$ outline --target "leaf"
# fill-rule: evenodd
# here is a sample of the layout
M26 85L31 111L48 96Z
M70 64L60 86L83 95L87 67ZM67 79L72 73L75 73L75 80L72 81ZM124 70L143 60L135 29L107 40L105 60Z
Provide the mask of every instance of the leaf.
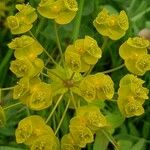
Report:
M136 144L132 146L131 150L143 150L144 144L145 146L145 139L143 139L141 138Z
M106 114L106 118L112 127L112 128L116 128L120 126L124 121L125 119L123 115L122 117L122 114L118 111L114 111L116 112L110 113L107 115Z
M132 142L128 140L120 140L118 141L120 150L130 150L132 145Z
M106 150L109 142L108 138L100 131L99 130L96 134L96 136L95 141L93 146L93 150L100 150L98 149L102 150Z
M0 146L0 150L23 150L25 149L12 147L7 146Z

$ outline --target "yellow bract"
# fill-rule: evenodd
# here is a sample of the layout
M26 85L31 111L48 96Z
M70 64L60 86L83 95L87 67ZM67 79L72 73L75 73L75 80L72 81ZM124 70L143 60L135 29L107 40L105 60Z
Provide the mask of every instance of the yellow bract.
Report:
M27 94L28 91L29 93L29 78L23 77L25 78L21 78L20 80L14 88L13 94L13 98L16 99L18 99L22 97L26 94Z
M76 1L77 0L50 0L44 1L46 0L41 0L40 4L39 2L39 7L37 9L40 14L45 17L50 19L54 19L58 24L66 24L72 21L75 16L78 9L78 5Z
M60 150L59 145L58 139L53 135L44 135L42 136L41 136L34 141L31 147L31 150Z
M48 107L52 104L52 88L51 84L48 84L43 82L38 78L36 77L29 80L29 78L25 78L25 77L21 79L20 80L17 85L16 85L14 89L13 96L14 99L18 99L23 103L29 107L30 109L35 110L40 110L44 109Z
M130 38L120 46L119 51L120 56L125 60L125 64L128 70L132 73L136 75L144 75L146 71L149 71L150 69L150 55L148 53L147 49L149 46L149 41L144 39L140 37L133 37L135 38Z
M107 121L104 115L102 114L97 106L83 106L79 108L78 108L77 112L77 116L81 116L85 118L86 120L86 126L94 133L100 129L100 128L105 127L108 125L107 122Z
M115 14L109 15L109 12L105 9L103 9L98 15L94 21L93 23L97 31L104 36L108 36L109 38L113 40L117 40L124 36L126 32L129 27L128 17L127 16L125 11L121 11L119 15L113 15Z
M64 150L67 150L67 148L70 150L80 150L80 148L84 148L86 145L87 144L93 142L94 138L94 134L101 128L108 126L107 121L105 117L100 111L98 107L96 106L81 106L83 107L79 107L77 110L76 116L71 119L70 122L69 129L70 133L63 137L62 141L60 142L63 144L62 146Z
M65 135L64 135L61 140L61 150L81 150L81 148L75 144L75 143L70 133Z
M17 8L19 12L15 14L17 15L13 16L9 16L7 19L7 22L8 26L10 29L13 35L14 34L20 34L24 33L28 31L32 28L32 23L37 19L37 15L34 8L32 7L28 4L27 5L23 4L19 4L15 6L17 7L15 8Z
M39 74L42 70L44 66L44 64L42 60L38 58L36 58L33 60L32 61L25 57L21 59L17 59L11 62L10 69L17 77L27 77L31 78Z
M80 148L84 148L88 142L89 143L90 143L94 141L94 137L91 130L87 127L82 125L81 123L81 126L79 121L79 123L75 121L74 123L74 119L75 118L71 119L69 129L70 129L70 133L77 146L82 147ZM75 119L77 119L76 117ZM74 124L75 123L77 124Z
M42 146L46 149L43 150L49 150L48 148L49 145L51 149L50 150L58 150L59 144L57 139L54 134L53 130L47 125L46 124L43 119L40 116L34 115L25 118L19 122L18 126L15 133L17 143L23 143L30 146L31 148L31 150L34 150L37 146L38 145L39 147ZM53 147L54 149L51 148Z
M98 73L94 75L90 75L84 78L81 82L79 87L80 91L82 97L85 98L86 101L91 102L97 99L105 100L107 99L111 99L113 97L114 93L114 84L111 78L107 75L100 73Z
M66 50L65 53L65 58L66 64L73 70L71 71L80 72L84 72L88 71L91 66L96 64L99 58L101 58L102 52L100 48L98 46L97 41L92 38L86 35L84 39L79 39L75 41L73 45L69 45Z
M150 55L148 54L142 54L144 55L140 55L133 57L131 57L125 60L125 65L130 72L137 75L143 75L148 71L150 70Z
M16 58L21 59L25 57L30 58L28 59L33 59L37 57L37 56L43 52L43 49L41 45L35 40L31 37L26 35L22 35L21 37L18 37L12 40L12 42L8 44L9 48L13 49L15 50L14 54Z
M129 117L136 116L140 115L144 113L144 110L142 106L146 98L147 100L148 98L148 94L149 90L148 89L143 87L142 85L144 82L144 81L140 79L133 75L129 74L126 74L120 81L120 86L118 92L118 106L121 112L125 117Z

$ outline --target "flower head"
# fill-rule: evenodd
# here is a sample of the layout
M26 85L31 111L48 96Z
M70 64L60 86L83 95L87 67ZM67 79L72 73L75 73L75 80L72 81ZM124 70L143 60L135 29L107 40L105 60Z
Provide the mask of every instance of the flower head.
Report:
M94 21L93 23L98 32L104 36L107 36L113 40L117 40L124 36L129 26L128 19L128 18L125 11L121 11L119 15L114 15L116 14L109 15L109 12L105 9L103 9L98 15Z
M149 90L141 85L145 82L144 81L140 79L133 75L129 74L125 75L120 81L120 86L118 91L118 95L119 95L117 103L118 103L118 106L121 112L125 117L129 117L141 115L143 112L144 114L144 110L142 106L146 98L147 100L148 98L148 94Z
M20 34L24 33L28 31L32 28L32 23L37 19L37 15L34 8L32 8L28 3L27 5L23 4L20 4L16 5L16 7L17 8L19 12L17 12L14 16L10 16L7 18L7 22L8 26L10 29L13 35L14 34Z
M73 71L78 72L84 72L89 70L90 66L96 64L99 58L101 58L102 52L100 48L98 46L97 41L92 38L86 35L84 39L79 39L75 41L73 45L69 45L66 50L65 53L65 59L66 63Z
M76 1L77 0L59 0L53 1L55 0L50 0L44 1L46 0L41 0L40 4L39 2L38 12L43 16L50 19L53 19L57 22L55 23L62 24L66 24L72 21L75 16L78 9L78 5Z
M30 59L35 59L38 55L42 53L43 49L41 45L35 40L32 37L25 35L20 36L22 37L18 37L12 40L11 43L8 44L9 48L13 49L15 50L14 54L16 58L20 59L24 59L22 58L26 57Z

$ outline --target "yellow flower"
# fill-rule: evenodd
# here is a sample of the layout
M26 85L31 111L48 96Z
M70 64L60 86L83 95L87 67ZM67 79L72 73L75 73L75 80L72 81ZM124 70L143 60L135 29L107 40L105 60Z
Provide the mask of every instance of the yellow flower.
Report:
M103 127L106 127L108 125L107 122L107 121L104 115L100 112L99 107L95 106L83 106L77 109L77 116L83 116L86 120L86 126L94 133L98 130Z
M75 144L75 143L70 133L65 135L64 135L61 140L61 150L81 150L81 148Z
M65 52L65 58L66 64L73 70L71 71L80 72L84 72L88 71L91 66L97 63L98 59L101 58L102 52L100 48L98 46L97 41L92 38L86 35L84 39L80 39L76 40L74 44L68 46Z
M148 71L150 70L150 55L148 54L142 54L144 55L139 55L134 57L130 57L125 60L125 65L130 72L136 75L142 76L143 75Z
M50 126L46 125L45 121L39 116L35 115L34 115L27 117L20 121L17 128L15 132L16 140L17 143L23 143L27 145L31 146L36 140L37 139L40 137L45 135L46 136L55 137L54 133Z
M59 142L57 138L56 139L55 135L45 135L41 136L34 140L34 141L30 149L31 150L60 150L59 146Z
M25 57L28 57L29 59L33 59L37 57L37 56L43 52L43 49L41 45L35 40L31 37L26 35L22 35L21 37L18 37L12 40L11 43L8 44L9 48L13 49L15 50L14 54L16 58L21 59Z
M21 77L30 77L30 78L35 76L39 74L40 73L44 66L44 64L42 60L38 58L33 59L35 60L30 61L28 58L24 57L24 59L17 59L11 62L10 69L18 78Z
M41 0L40 4L39 2L39 7L37 9L40 14L45 17L51 19L53 19L57 22L55 23L62 24L66 24L72 21L75 16L78 9L78 5L76 1L77 0L50 0L44 1L46 0Z
M148 40L144 39L141 37L133 37L135 38L130 38L121 45L119 49L119 56L120 54L121 58L126 59L131 57L140 56L138 55L143 55L147 54L147 48L148 48L150 43L149 42Z
M87 145L86 144L93 142L94 138L92 131L87 127L86 128L85 121L84 117L75 117L71 119L69 127L70 131L70 133L72 137L75 142L76 145L82 148L83 148Z
M90 75L84 78L81 82L79 87L81 94L82 97L85 98L86 101L91 102L97 99L105 100L106 99L111 99L113 97L114 93L114 84L111 78L107 75L100 73L98 73L94 75Z
M143 86L144 81L140 79L133 75L129 74L126 74L120 81L120 85L118 92L118 102L117 100L118 106L121 112L124 116L129 117L136 115L140 115L145 112L142 106L146 98L147 100L148 98L148 94L149 90L148 89L143 87L142 84Z
M108 36L109 38L113 40L117 40L124 36L126 32L129 27L128 17L127 16L125 11L121 11L119 15L115 15L115 14L110 15L108 11L105 9L103 9L98 15L94 21L93 23L97 31L104 36Z
M30 97L27 101L27 104L30 109L35 110L40 110L44 109L48 107L52 104L52 88L50 84L47 84L43 82L41 82L39 83L34 85L33 89L35 90L32 90L31 88L30 93L31 93Z
M19 4L15 6L17 7L15 8L17 8L19 12L17 13L15 13L17 14L13 16L9 16L7 19L7 22L8 26L10 29L13 35L14 34L20 34L24 33L28 31L32 28L33 25L31 24L37 19L37 15L34 8L32 8L28 3L27 5L23 4Z
M0 105L0 127L4 127L5 123L6 123L6 118L5 113L2 107Z
M25 78L21 78L19 82L17 82L17 84L14 88L13 95L13 99L18 99L22 97L26 94L27 94L28 91L29 93L29 78L23 77Z

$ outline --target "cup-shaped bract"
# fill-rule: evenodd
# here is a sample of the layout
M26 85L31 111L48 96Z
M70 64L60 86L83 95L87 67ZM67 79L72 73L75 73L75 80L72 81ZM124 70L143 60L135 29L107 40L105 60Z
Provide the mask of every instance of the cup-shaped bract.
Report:
M39 74L42 70L44 66L44 63L41 59L37 58L33 59L35 60L30 60L26 57L19 59L17 59L11 62L10 69L18 78L23 77L27 77L31 78Z
M125 117L129 117L136 116L140 115L144 113L144 110L142 106L146 98L147 100L148 98L148 94L149 90L143 86L144 81L131 74L126 74L120 81L120 85L118 92L118 102L117 100L118 106L121 112Z
M81 117L75 117L71 119L69 127L70 134L72 137L76 145L82 148L83 148L87 145L86 144L93 142L94 138L92 131L87 127L86 126L86 120L83 116Z
M77 116L83 116L86 120L86 126L94 133L100 129L100 128L108 126L108 124L106 119L104 115L100 112L99 107L95 106L90 106L90 105L88 106L83 106L78 108L77 111Z
M5 126L6 120L6 118L4 110L0 105L0 128Z
M16 50L14 52L15 57L18 59L24 59L22 58L26 57L30 59L34 59L35 58L43 52L43 48L42 47L36 40L31 37L26 35L22 35L21 37L18 37L12 40L11 43L8 44L9 48Z
M14 15L15 16L10 16L7 18L7 22L8 26L10 29L13 35L14 34L20 34L24 33L28 31L32 28L33 25L32 24L37 18L37 13L36 15L35 9L28 4L24 5L26 4L19 4L15 6L17 7L15 8L17 8L19 12Z
M51 19L53 19L57 22L55 23L62 24L67 24L73 20L77 12L78 8L78 4L76 0L50 0L44 1L46 0L41 0L40 4L39 2L39 7L37 9L40 14L44 17Z
M84 39L77 39L74 43L74 44L68 46L65 52L65 61L68 66L69 67L75 72L84 72L88 71L91 66L96 64L99 58L101 58L102 54L102 50L99 47L96 41L92 38L86 35Z
M30 90L30 94L29 98L26 103L27 103L27 105L30 109L35 110L40 110L44 109L48 107L52 104L52 89L51 85L43 82L39 82L41 83L38 83L32 86L35 86L31 88L34 88Z
M144 55L148 53L147 51L147 47L148 48L150 43L149 42L149 41L141 37L132 37L134 38L130 38L121 45L119 49L119 54L121 58L125 60L126 59L132 57L138 56L140 55Z
M70 133L65 135L64 135L61 140L61 150L81 150L81 148L75 144L75 143Z
M108 75L106 75L102 73L98 73L94 75L90 75L84 78L81 82L79 87L81 96L84 98L85 98L86 101L91 102L97 99L106 100L112 99L112 98L114 94L114 84L110 76Z
M41 136L36 139L35 140L31 146L31 148L29 149L34 150L39 150L37 149L42 150L60 150L59 142L57 138L56 139L55 135L43 135Z
M23 143L27 145L32 145L35 140L43 135L49 135L53 137L54 137L54 133L52 129L47 125L46 124L44 120L39 116L35 115L34 115L27 117L20 121L17 128L15 132L16 140L17 143Z
M103 9L98 15L94 21L93 23L97 31L104 36L106 36L113 40L117 40L124 36L129 27L128 17L127 16L126 12L122 10L119 14L119 15L114 14L110 15L108 10L107 9Z
M132 73L136 75L142 76L143 75L148 71L150 70L150 55L148 54L142 54L144 55L139 55L134 57L130 57L125 60L125 65L128 70Z
M13 93L13 97L14 99L18 99L24 96L25 96L25 93L26 95L29 91L29 78L23 77L25 78L21 78L19 81L18 83L17 81L17 84L14 88Z

